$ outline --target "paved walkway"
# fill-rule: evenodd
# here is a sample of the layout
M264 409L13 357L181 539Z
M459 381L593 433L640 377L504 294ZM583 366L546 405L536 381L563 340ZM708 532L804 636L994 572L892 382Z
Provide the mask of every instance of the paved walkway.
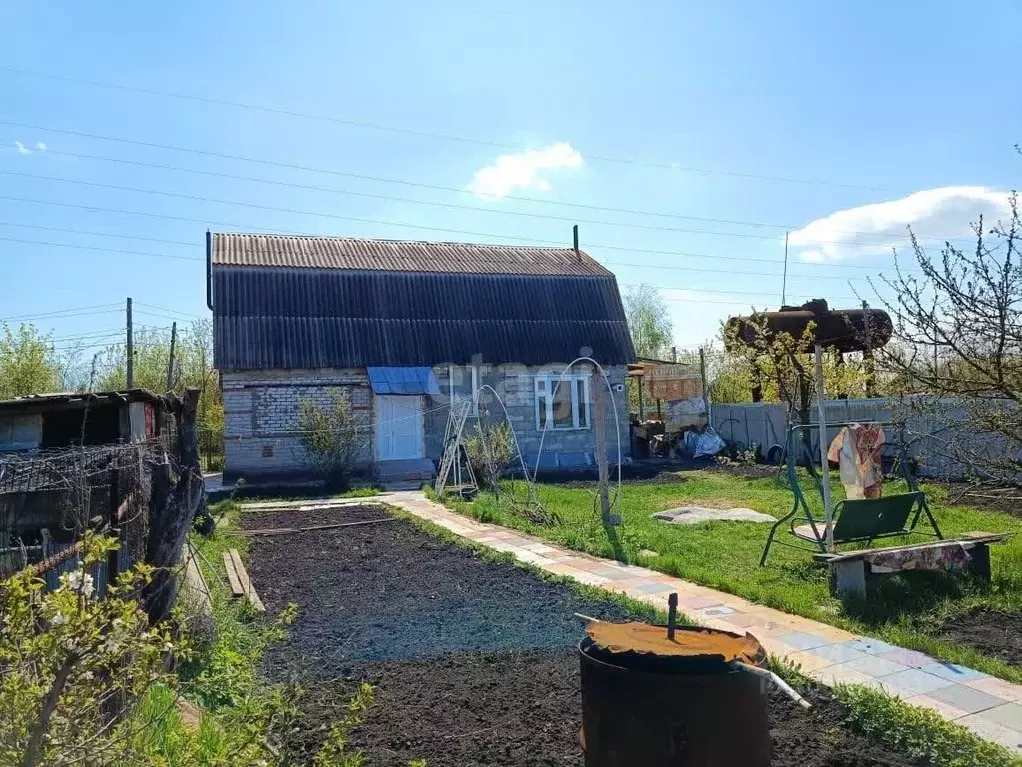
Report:
M468 539L511 554L544 570L611 591L620 592L666 611L669 592L679 593L679 609L706 626L729 631L753 633L770 653L801 665L803 672L824 684L849 683L879 688L914 705L927 707L982 736L1022 754L1022 687L959 665L939 662L927 655L854 634L835 627L749 602L741 598L691 583L648 569L606 560L551 546L543 540L495 525L476 522L427 499L421 491L387 493L377 498Z

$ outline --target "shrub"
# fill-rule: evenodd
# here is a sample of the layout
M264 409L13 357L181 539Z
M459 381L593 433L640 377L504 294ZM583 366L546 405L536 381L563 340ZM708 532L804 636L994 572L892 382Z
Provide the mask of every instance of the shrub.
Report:
M480 424L464 441L469 461L477 481L482 488L496 489L499 481L507 472L510 465L515 456L515 444L510 424L504 420L485 430Z
M149 724L129 717L155 684L173 684L173 675L165 669L167 657L188 657L188 642L175 637L169 621L151 627L137 597L141 589L151 580L152 568L142 564L121 575L102 600L96 593L92 571L117 545L114 540L89 534L82 543L80 569L62 575L58 589L47 593L43 583L29 568L0 583L0 615L4 615L0 648L0 764L60 765L73 761L86 764L126 763L131 752L125 729Z
M290 605L275 623L224 661L234 670L211 669L209 679L197 678L192 686L207 700L213 697L210 681L234 692L215 715L181 704L182 684L170 668L172 661L190 661L196 658L176 619L151 626L138 596L151 579L153 568L142 564L119 576L102 600L96 592L92 571L118 545L115 539L88 534L82 543L80 569L62 575L58 589L47 593L44 582L27 569L0 583L0 765L63 767L94 765L160 767L230 767L234 765L333 767L363 767L364 754L346 745L351 729L361 722L372 700L372 687L363 684L341 717L333 724L316 755L293 760L274 743L297 727L302 689L294 685L268 685L255 680L255 664L266 645L287 635L283 628L294 618L295 608ZM183 709L198 714L197 720L184 721Z
M349 397L344 393L335 393L330 406L322 406L314 400L305 398L298 402L299 419L298 442L304 447L308 466L317 474L325 477L328 489L332 491L343 491L349 487L363 441L361 430L353 411Z

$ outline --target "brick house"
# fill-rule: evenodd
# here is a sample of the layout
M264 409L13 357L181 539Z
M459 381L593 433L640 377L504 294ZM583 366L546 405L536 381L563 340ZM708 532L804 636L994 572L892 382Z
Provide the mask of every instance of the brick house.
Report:
M362 464L381 477L429 477L442 454L445 429L453 403L475 397L485 419L506 411L528 464L557 470L592 467L595 444L591 367L581 362L563 377L565 365L583 355L598 360L610 378L612 395L605 396L608 453L616 459L619 430L622 455L628 456L627 364L635 357L615 276L578 249L218 233L207 234L207 302L214 316L216 366L220 370L226 414L225 478L294 478L308 473L304 452L296 438L299 400L307 397L327 404L336 392L347 392L363 427Z

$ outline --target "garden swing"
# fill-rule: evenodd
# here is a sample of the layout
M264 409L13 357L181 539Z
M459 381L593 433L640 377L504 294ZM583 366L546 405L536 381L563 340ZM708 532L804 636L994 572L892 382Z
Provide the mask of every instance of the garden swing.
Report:
M771 527L760 562L761 566L765 565L772 543L822 553L833 552L836 545L865 541L867 549L874 540L917 533L943 540L943 536L912 471L906 445L903 439L898 443L897 463L908 488L907 492L875 497L847 498L831 505L827 458L826 431L828 427L853 428L860 425L852 422L801 424L790 427L787 434L786 465L787 480L794 499L792 510ZM822 519L815 515L809 505L796 471L796 454L804 458L815 487L823 502L825 513ZM821 440L822 477L817 472L802 432L810 429L818 429ZM787 523L790 534L809 546L774 539L777 530ZM925 532L916 528L924 515L933 532ZM896 426L891 423L873 423L869 426Z

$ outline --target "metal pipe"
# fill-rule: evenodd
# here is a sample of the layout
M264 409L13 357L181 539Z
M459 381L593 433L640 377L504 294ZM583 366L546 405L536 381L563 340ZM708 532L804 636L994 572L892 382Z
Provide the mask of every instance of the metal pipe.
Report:
M772 671L739 661L733 661L731 665L737 669L748 672L769 680L774 684L789 697L799 705L808 710L812 708L811 704L806 700L780 677Z
M669 595L669 606L667 632L667 638L673 641L675 637L677 617L678 595L675 591Z
M821 460L821 476L822 492L825 509L825 533L827 550L833 553L835 550L833 538L833 509L831 501L831 491L829 477L828 447L826 438L827 434L827 427L825 413L825 387L823 377L822 346L816 343L814 352L815 358L816 390L818 410L819 444Z

